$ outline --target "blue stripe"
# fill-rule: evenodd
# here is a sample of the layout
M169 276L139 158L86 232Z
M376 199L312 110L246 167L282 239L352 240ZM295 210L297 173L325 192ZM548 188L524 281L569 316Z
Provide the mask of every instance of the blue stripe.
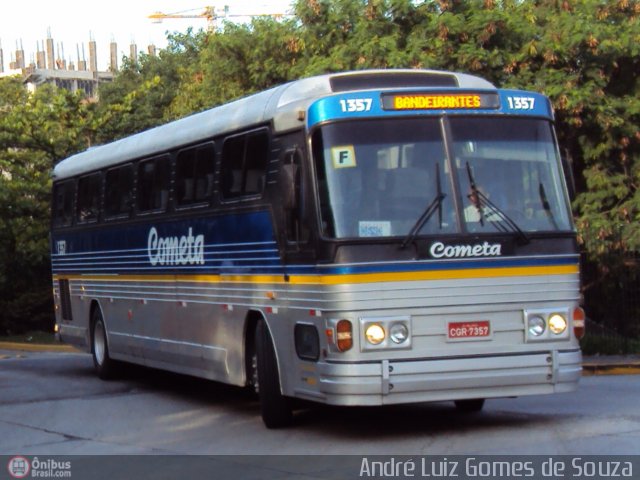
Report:
M240 214L211 216L172 221L158 221L140 225L119 226L106 224L99 228L70 233L56 232L52 235L52 268L54 273L96 273L111 274L135 272L161 274L236 272L241 273L284 272L275 237L270 212L263 211ZM205 263L190 261L186 264L152 264L148 248L152 227L157 233L157 238L168 238L179 239L191 237L190 254L195 254L194 238L201 237L200 259Z
M269 211L235 215L206 217L186 220L158 222L151 224L132 226L107 226L103 228L68 234L58 232L52 236L54 249L60 241L65 243L65 254L52 253L52 269L54 274L92 273L109 274L214 274L281 275L289 274L334 275L455 270L495 268L576 265L579 258L575 255L524 257L474 258L396 262L387 261L340 265L285 265L279 255ZM151 265L147 247L149 232L153 225L161 237L182 237L191 229L193 235L203 235L203 264L169 265Z

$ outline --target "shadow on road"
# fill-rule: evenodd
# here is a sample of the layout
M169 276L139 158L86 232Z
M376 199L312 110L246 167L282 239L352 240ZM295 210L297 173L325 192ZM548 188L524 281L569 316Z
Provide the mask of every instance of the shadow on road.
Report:
M541 426L554 420L552 415L532 415L520 412L493 408L492 401L488 400L484 410L477 413L464 413L457 410L452 402L426 403L377 407L337 407L301 402L296 407L294 429L302 429L320 434L332 433L346 439L358 440L382 435L390 441L397 437L428 432L432 434L445 434L449 432L462 433L466 430L523 428L530 424ZM233 415L247 416L252 419L259 417L259 406L256 396L247 389L197 378L134 365L126 365L117 381L129 383L133 391L145 390L172 396L202 406L214 406Z

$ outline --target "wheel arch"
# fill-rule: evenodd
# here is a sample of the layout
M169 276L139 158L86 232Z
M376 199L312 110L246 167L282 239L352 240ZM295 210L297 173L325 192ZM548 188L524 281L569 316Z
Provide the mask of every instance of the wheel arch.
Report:
M245 384L249 386L252 380L253 356L256 350L255 337L257 326L260 321L267 322L265 315L260 310L248 310L245 317L244 328L244 364Z

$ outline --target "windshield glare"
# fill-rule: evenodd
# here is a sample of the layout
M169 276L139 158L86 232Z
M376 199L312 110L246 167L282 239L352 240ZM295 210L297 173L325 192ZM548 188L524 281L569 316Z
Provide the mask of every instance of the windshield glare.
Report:
M437 118L373 120L331 124L322 127L314 133L313 144L320 198L323 235L335 238L352 238L406 236L427 208L435 202L438 207L419 230L418 235L452 234L458 232L499 232L504 213L524 232L549 231L566 231L572 228L566 203L553 134L548 121L532 119L463 117L449 119L451 135L451 160L447 159L443 123ZM494 206L483 206L475 200L470 181L475 180L476 189ZM456 212L455 194L461 199L461 212ZM456 169L453 177L451 167Z

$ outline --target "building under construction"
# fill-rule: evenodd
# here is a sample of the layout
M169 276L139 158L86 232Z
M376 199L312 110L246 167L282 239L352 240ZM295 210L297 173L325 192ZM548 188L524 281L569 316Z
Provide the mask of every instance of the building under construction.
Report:
M93 100L97 99L99 84L112 81L118 69L118 52L116 43L111 41L110 48L109 70L105 71L98 70L97 45L93 39L88 42L89 60L86 60L84 45L77 47L77 64L72 61L67 62L62 45L58 44L56 49L53 38L49 34L46 40L39 44L34 58L27 64L24 51L21 44L16 46L16 50L9 64L8 69L5 69L4 52L0 43L0 77L13 76L21 76L25 84L30 91L34 91L43 84L52 84L73 92L80 90L84 92L88 99ZM137 46L133 43L130 47L130 59L134 64L137 60ZM155 55L155 47L150 45L148 50L150 55Z

